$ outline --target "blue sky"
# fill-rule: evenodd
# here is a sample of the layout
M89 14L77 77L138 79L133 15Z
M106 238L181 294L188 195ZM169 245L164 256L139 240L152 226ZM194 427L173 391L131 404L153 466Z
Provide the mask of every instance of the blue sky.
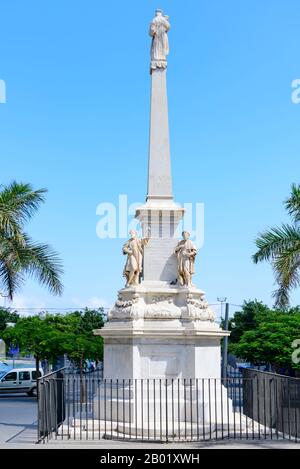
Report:
M298 182L300 144L299 133L300 105L292 104L292 80L300 78L299 39L300 31L300 4L298 0L190 0L184 3L179 1L135 0L103 2L70 0L41 2L37 0L14 0L1 3L0 54L0 79L6 80L7 102L0 105L0 136L1 184L14 180L30 182L37 188L48 187L47 201L28 229L34 239L50 243L61 254L65 269L63 298L54 298L33 282L28 282L17 297L15 305L27 307L70 307L113 303L117 291L123 284L122 272L124 260L120 250L124 240L99 239L96 235L96 206L102 202L118 203L118 194L127 194L129 203L144 200L146 193L150 93L148 24L158 6L170 16L171 30L169 34L168 87L171 152L175 199L179 202L203 202L205 206L205 243L198 256L195 283L205 291L210 302L215 303L218 296L226 296L231 303L239 304L245 299L258 298L272 305L273 276L269 265L252 265L255 235L265 228L288 220L282 202L288 196L292 182ZM299 291L293 295L293 303L300 303Z

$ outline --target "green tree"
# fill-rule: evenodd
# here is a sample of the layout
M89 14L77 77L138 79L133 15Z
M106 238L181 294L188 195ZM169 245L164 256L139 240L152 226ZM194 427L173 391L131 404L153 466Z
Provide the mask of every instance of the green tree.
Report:
M237 356L245 359L256 365L266 364L270 364L275 372L280 372L284 369L289 372L294 371L297 373L300 371L300 363L293 359L293 353L295 349L293 346L294 341L300 339L300 313L299 309L293 309L289 313L285 312L271 311L258 322L254 330L245 331L241 337L238 343L234 344L232 348Z
M256 240L257 251L252 258L255 263L263 261L270 261L274 272L276 282L278 286L277 290L273 293L276 307L286 308L289 303L290 290L300 286L300 189L300 185L293 184L290 197L285 202L285 206L292 219L292 225L284 224L280 227L271 228L260 234Z
M265 305L257 300L252 301L244 301L241 311L235 312L234 316L230 319L228 324L228 328L231 332L229 339L229 351L233 352L231 345L239 342L244 332L255 329L262 318L266 316L271 310Z
M82 404L86 399L86 394L85 381L83 377L83 372L86 365L86 360L94 360L97 362L103 359L103 337L95 336L92 330L102 328L104 324L103 309L96 310L85 309L84 311L77 311L70 313L65 317L68 324L68 331L64 338L65 352L74 365L79 368L80 374L80 398Z
M59 356L66 354L75 365L80 368L81 383L83 383L83 372L87 358L98 361L103 359L103 342L102 338L93 334L93 330L103 327L104 322L102 309L96 310L85 309L84 311L77 311L62 315L58 314L54 315L50 314L20 318L14 328L6 328L3 333L3 338L8 345L12 344L14 345L18 344L21 350L31 353L35 358L37 372L41 360L47 360L51 363L55 363ZM81 394L83 399L85 394L83 389Z
M93 334L93 330L102 328L104 324L103 309L95 310L86 309L83 311L77 311L67 314L67 320L69 324L69 328L68 337L66 337L66 352L71 361L80 369L81 374L85 366L85 362L89 359L99 361L103 359L103 342L102 338Z
M24 351L31 353L35 357L37 377L38 375L40 361L44 359L54 363L59 355L64 353L64 345L63 341L65 332L64 321L63 317L56 316L54 319L51 315L46 315L45 317L39 316L32 316L20 318L14 328L6 328L3 333L3 338L8 345L12 344L17 345Z
M13 311L12 311L8 308L0 308L0 337L2 333L6 328L6 324L9 323L15 323L19 320L19 316L17 312Z
M36 279L43 285L47 287L51 293L58 295L62 293L62 284L60 279L62 272L62 268L61 263L56 252L51 249L48 245L35 242L24 232L24 226L32 217L37 211L40 205L44 200L45 189L33 190L30 184L12 182L11 184L0 189L0 293L12 299L18 288L22 286L27 276L30 276Z

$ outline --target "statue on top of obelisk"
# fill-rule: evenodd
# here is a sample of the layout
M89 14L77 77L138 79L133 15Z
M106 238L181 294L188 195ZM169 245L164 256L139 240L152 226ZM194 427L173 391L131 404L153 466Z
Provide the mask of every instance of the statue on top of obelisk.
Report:
M155 16L150 25L150 29L149 33L152 38L151 51L151 71L157 69L166 69L167 65L167 61L166 58L169 52L169 47L168 38L167 34L170 28L169 17L163 14L162 10L156 10Z

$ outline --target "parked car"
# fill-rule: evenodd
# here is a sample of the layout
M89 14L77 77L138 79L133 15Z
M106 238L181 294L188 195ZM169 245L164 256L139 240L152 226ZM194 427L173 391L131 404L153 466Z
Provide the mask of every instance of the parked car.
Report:
M0 371L0 393L26 393L30 396L36 396L37 389L36 376L36 370L32 368L15 368L5 371ZM43 371L40 367L39 372L39 377L43 376Z

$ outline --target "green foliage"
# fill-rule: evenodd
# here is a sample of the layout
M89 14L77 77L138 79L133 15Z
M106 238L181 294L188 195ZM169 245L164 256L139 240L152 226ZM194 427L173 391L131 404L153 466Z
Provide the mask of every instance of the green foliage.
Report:
M284 224L280 227L274 227L260 234L256 240L257 251L253 256L253 261L256 263L264 261L268 261L271 263L278 288L273 294L276 307L287 308L289 303L289 296L292 289L299 287L300 283L300 227L299 223L300 219L300 185L293 184L290 197L285 202L285 206L292 219L293 225Z
M23 284L28 275L38 280L42 285L47 287L51 293L59 295L62 293L62 284L60 278L62 274L62 268L61 263L56 252L47 245L34 242L24 231L24 224L29 221L37 211L40 205L44 200L45 189L33 191L31 185L14 182L0 189L0 291L2 295L7 296L12 299L14 294Z
M66 352L70 360L77 366L81 368L85 365L85 360L90 359L98 361L103 360L103 340L101 337L93 335L93 330L96 329L102 328L104 324L103 315L103 309L95 310L86 309L82 312L76 311L67 315L71 333L69 332L65 342Z
M244 333L244 332L255 329L258 323L265 315L269 313L270 309L265 305L257 300L252 301L244 301L241 311L237 311L234 315L229 321L228 328L231 332L229 340L229 347L234 343L238 343Z
M2 332L6 329L6 324L10 322L12 323L16 323L19 319L19 317L18 313L7 308L0 308L0 337L2 336Z
M86 309L82 312L78 311L73 312L63 315L53 315L49 314L20 318L14 328L7 328L3 333L3 339L9 344L18 344L22 350L31 353L40 360L46 359L54 364L58 356L66 354L76 365L82 367L85 359L101 360L103 356L103 343L102 338L93 335L93 329L102 328L104 323L103 318L103 309L93 310Z
M300 370L300 363L294 363L292 359L292 355L295 349L292 347L293 341L300 338L300 315L299 311L295 313L279 313L275 311L271 311L267 316L262 319L254 330L249 330L243 334L239 343L234 345L234 351L236 355L247 360L254 364L260 364L269 363L277 372L282 367L287 369Z
M238 357L257 365L266 364L271 364L274 370L278 371L282 368L289 370L300 370L300 364L294 363L292 359L292 355L294 351L293 344L294 340L300 339L300 307L281 310L268 308L267 306L255 300L253 301L244 302L242 311L236 312L234 316L229 323L231 334L229 341L229 351Z

